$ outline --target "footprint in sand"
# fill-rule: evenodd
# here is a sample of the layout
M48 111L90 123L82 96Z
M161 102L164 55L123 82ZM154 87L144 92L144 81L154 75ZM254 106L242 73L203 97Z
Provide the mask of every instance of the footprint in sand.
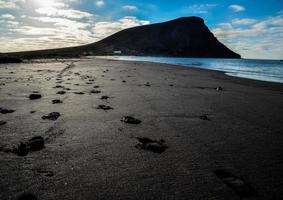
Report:
M156 153L163 153L168 147L169 146L165 145L165 141L163 139L157 140L153 140L149 138L145 137L137 137L137 139L139 142L135 147L138 149L140 149L153 152Z
M2 121L0 121L0 126L2 126L6 124L8 122Z
M26 193L21 195L16 199L19 200L38 200L38 198L34 195L30 193Z
M247 183L242 179L223 169L219 169L214 171L215 175L220 179L228 186L235 190L236 193L241 197L247 197L245 198L256 196L256 191Z
M38 170L36 171L44 176L49 177L53 177L55 175L53 171L45 170Z
M42 150L45 146L44 145L45 142L43 137L39 136L36 136L28 140L28 142L20 142L20 144L15 148L10 151L11 152L17 154L19 156L26 156L29 152L34 151L38 151Z
M110 106L104 105L99 105L99 106L95 108L97 109L101 109L107 111L107 110L111 110L114 109Z

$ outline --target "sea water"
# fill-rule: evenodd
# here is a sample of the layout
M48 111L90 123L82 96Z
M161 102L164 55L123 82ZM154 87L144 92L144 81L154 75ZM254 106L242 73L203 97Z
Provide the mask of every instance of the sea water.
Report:
M233 76L252 79L273 82L283 83L283 61L277 60L270 60L248 59L221 59L199 58L186 58L164 57L152 57L130 56L101 56L100 58L114 59L116 60L139 61L143 61L163 63L170 64L180 65L186 67L191 67L207 69L221 71L228 75Z

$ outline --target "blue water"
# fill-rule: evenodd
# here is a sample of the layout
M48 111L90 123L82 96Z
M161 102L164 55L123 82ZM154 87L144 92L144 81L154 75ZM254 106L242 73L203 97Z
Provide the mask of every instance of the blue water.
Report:
M119 60L141 61L145 61L163 63L180 65L186 67L191 67L207 69L220 71L224 72L228 75L233 76L258 80L273 82L283 83L283 61L275 60L267 60L245 59L216 59L194 58L184 58L162 57L151 57L129 56L104 56L103 58Z

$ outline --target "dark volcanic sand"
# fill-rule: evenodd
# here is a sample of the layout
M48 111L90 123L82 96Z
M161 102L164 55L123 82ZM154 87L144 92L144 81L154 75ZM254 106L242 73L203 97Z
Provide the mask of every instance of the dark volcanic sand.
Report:
M0 121L8 122L0 127L0 200L15 199L21 195L27 194L41 200L68 199L213 199L266 199L275 200L283 199L283 92L283 85L230 77L218 72L186 68L161 64L88 59L45 62L38 61L31 64L13 64L0 66L0 107L16 110L12 113L0 114ZM43 136L45 148L38 151L33 151L23 157L9 152L21 142L25 143L35 136ZM120 120L127 115L141 120L141 124L128 124ZM52 112L58 112L62 115L55 121L40 118ZM56 88L58 79L64 88L71 84L71 89L63 95L55 94L63 88ZM166 151L155 153L149 150L163 144L162 140L166 141ZM41 99L32 101L27 98L34 90L43 95ZM152 143L136 148L138 144L137 138L148 138ZM102 94L90 93L96 85L100 86L99 91L112 98L101 99ZM105 112L97 108L100 104L114 108ZM53 99L63 100L63 104L52 104ZM223 90L216 90L219 86Z

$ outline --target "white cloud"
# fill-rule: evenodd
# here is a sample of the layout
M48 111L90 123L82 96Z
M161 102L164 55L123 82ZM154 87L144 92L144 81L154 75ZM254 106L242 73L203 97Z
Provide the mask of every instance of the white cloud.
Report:
M136 17L128 16L117 21L113 21L97 22L93 28L92 30L94 34L94 37L98 39L101 39L111 35L124 29L142 25L146 25L150 23L149 21L139 20Z
M40 14L48 16L61 17L71 18L75 19L79 19L91 17L94 16L90 13L77 10L69 9L59 9L52 7L44 7L36 9L36 12Z
M26 1L24 0L0 0L0 9L17 9L18 7L18 3L23 3Z
M257 22L257 20L248 18L239 19L237 18L232 20L232 24L239 25L248 25L253 24Z
M103 7L105 4L106 3L102 0L97 0L95 3L96 6L99 7Z
M208 13L211 9L217 6L217 4L193 4L195 5L191 5L185 8L184 11L187 12L195 14L204 14Z
M245 7L242 7L244 6L233 4L235 5L230 5L229 7L232 11L237 12L245 11Z
M129 11L136 11L139 9L135 6L131 5L127 5L123 6L123 9Z
M16 21L12 21L8 19L9 20L5 19L1 19L0 17L0 22L2 29L3 27L10 28L17 27L19 24L20 23ZM4 29L4 31L8 31L6 30Z
M14 20L15 18L13 15L9 14L2 14L0 17L1 19L5 19Z
M71 20L66 18L62 18L48 17L28 17L31 19L46 23L52 23L54 26L59 27L69 27L75 29L84 29L91 26L91 24L90 23L80 22L75 20Z
M32 16L25 7L14 16L10 14L4 14L0 15L0 39L1 52L32 50L56 48L74 46L92 43L108 36L123 29L135 26L144 25L150 23L147 21L140 20L135 17L125 17L118 20L99 22L95 21L93 14L79 10L74 10L72 4L75 1L65 0L58 0L57 3L63 3L61 4L53 4L53 8L49 6L45 7L43 6L35 8L35 12Z
M242 19L235 19L228 22L218 24L212 31L216 36L220 40L234 50L239 53L244 57L254 58L258 57L265 58L282 59L283 41L283 16L279 15L277 16L269 17L261 21L250 20L252 19L247 20L246 18Z
M249 36L257 36L258 34L262 35L263 34L267 34L274 33L283 32L283 16L277 16L275 17L271 17L257 23L256 24L254 20L253 23L245 24L250 26L246 28L241 28L232 26L232 24L234 25L238 25L244 22L248 21L244 19L235 19L230 23L222 23L218 24L218 27L212 30L216 36L220 37L228 37ZM226 24L225 28L222 24Z

